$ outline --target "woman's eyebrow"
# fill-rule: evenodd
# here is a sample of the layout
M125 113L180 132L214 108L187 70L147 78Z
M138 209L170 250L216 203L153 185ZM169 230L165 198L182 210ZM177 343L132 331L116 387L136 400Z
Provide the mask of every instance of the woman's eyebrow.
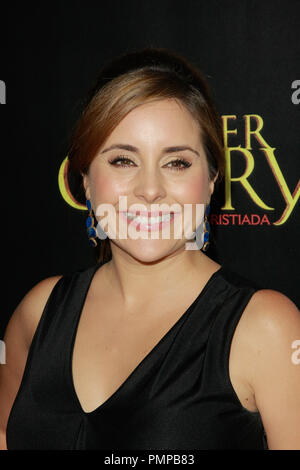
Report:
M125 150L139 154L140 153L137 147L127 144L114 144L107 148L102 151L101 154L102 154L109 151L113 149L120 149ZM166 147L162 149L163 153L173 153L181 151L187 150L191 151L200 157L200 156L199 152L192 148L188 146L172 146L170 147Z

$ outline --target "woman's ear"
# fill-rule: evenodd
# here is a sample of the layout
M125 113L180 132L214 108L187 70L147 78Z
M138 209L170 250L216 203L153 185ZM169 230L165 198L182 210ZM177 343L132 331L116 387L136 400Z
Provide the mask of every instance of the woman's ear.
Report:
M90 192L89 183L89 179L87 174L81 172L81 173L83 184L84 189L85 193L86 199L90 199Z
M219 171L218 171L215 176L210 182L209 184L210 194L211 195L213 194L215 186L215 183L219 175Z

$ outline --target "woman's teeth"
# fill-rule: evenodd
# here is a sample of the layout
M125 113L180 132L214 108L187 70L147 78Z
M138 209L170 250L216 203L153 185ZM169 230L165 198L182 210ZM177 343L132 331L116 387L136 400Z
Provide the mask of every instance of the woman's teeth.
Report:
M152 217L139 216L135 216L135 215L130 213L126 213L128 219L133 220L137 223L144 224L142 225L149 224L157 224L163 222L169 222L171 219L171 214L167 214L162 216Z

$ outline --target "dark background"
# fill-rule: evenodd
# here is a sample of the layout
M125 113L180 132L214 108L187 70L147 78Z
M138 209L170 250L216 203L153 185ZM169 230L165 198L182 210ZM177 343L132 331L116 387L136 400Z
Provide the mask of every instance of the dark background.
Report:
M202 70L209 81L220 115L237 115L238 135L230 137L231 146L244 146L243 114L258 114L264 119L263 138L276 149L275 156L292 194L299 180L300 106L292 102L292 82L300 78L300 2L295 0L234 0L228 1L156 0L104 1L47 1L37 4L26 2L1 6L1 46L0 79L6 81L7 103L0 106L0 147L2 167L2 204L3 232L6 236L2 244L2 284L7 306L1 311L0 328L2 336L9 317L26 292L45 277L70 272L90 266L95 262L93 251L88 245L85 230L86 213L72 208L62 198L57 184L59 167L66 155L69 133L79 113L81 103L103 64L117 55L148 46L165 47L182 54ZM284 225L275 226L286 205L275 178L258 145L254 143L252 151L256 167L248 180L266 204L274 207L274 211L267 211L258 207L239 183L232 183L232 201L235 211L222 211L222 189L211 212L268 215L271 225L253 226L213 226L212 246L206 254L222 264L266 288L278 290L288 296L299 306L299 202ZM240 176L246 167L243 157L237 153L232 159L233 176Z

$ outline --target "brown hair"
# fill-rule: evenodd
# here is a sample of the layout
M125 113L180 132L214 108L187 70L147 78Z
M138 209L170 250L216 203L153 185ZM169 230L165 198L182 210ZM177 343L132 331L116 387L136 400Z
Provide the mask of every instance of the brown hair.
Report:
M87 101L74 129L68 154L69 164L69 175L79 175L86 174L93 159L113 130L130 111L147 102L170 98L180 101L192 115L199 124L201 132L201 136L207 160L210 180L218 174L216 184L224 178L225 168L225 161L221 120L215 109L208 86L202 74L198 68L190 63L182 56L163 48L146 48L135 52L121 55L102 68L95 84L87 97ZM110 240L101 240L98 261L105 262L111 259Z

